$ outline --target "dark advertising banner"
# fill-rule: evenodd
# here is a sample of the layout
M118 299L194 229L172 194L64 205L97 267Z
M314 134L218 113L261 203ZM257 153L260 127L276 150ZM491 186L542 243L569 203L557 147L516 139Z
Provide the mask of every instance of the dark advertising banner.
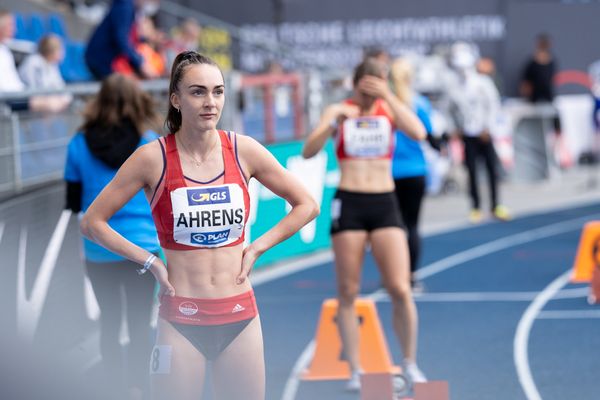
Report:
M348 69L355 65L361 57L365 48L376 46L385 48L394 56L410 53L429 54L437 45L446 45L457 40L465 40L478 44L482 56L489 57L496 62L505 95L516 95L520 73L533 50L535 38L540 32L548 33L552 38L560 69L586 71L590 63L600 58L600 50L591 38L600 35L600 25L594 22L600 12L600 1L556 0L404 0L400 1L386 0L258 0L241 2L229 0L208 0L198 3L187 0L188 6L209 15L226 21L240 28L238 36L243 39L232 44L233 61L236 68L252 72L263 71L270 61L276 60L289 69L307 66L335 69L341 68ZM560 92L579 91L583 89L566 86Z
M411 53L428 54L436 44L453 42L459 40L480 43L486 47L503 40L505 36L505 18L500 15L467 15L458 16L387 19L365 19L348 21L298 22L287 22L279 25L267 24L242 25L243 37L251 40L241 43L239 58L239 68L249 71L260 71L273 57L268 50L260 49L250 44L260 41L273 48L278 44L284 44L284 53L280 61L285 68L292 69L305 65L309 65L324 68L347 68L359 62L365 49L376 47L382 47L395 56Z

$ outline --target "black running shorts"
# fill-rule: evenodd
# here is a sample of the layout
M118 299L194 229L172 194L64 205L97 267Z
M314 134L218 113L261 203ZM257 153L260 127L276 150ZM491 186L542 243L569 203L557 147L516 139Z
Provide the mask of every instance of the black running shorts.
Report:
M347 230L358 230L370 232L376 229L388 227L395 227L404 228L398 208L397 201L394 192L382 193L369 193L351 192L338 189L331 203L331 214L332 222L330 231L332 235Z

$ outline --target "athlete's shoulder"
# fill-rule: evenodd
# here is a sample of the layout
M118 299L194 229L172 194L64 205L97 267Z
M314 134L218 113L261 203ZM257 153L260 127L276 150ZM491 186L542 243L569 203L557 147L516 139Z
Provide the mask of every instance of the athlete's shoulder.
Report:
M243 169L253 175L253 172L257 166L262 165L265 161L270 160L273 156L267 147L251 136L240 134L236 134L237 146L237 153Z
M241 133L235 132L231 132L231 140L237 141L238 151L259 146L262 147L262 145L254 138L248 135Z
M162 165L162 153L161 146L160 142L161 138L157 137L157 138L151 141L142 142L143 144L139 147L138 147L131 157L136 159L135 160L139 162L149 163L153 163L160 162Z

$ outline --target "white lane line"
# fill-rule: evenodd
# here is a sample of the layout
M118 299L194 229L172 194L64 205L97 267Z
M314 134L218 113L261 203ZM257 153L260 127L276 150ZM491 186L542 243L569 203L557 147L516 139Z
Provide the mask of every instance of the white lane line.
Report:
M0 243L3 237L5 227L5 223L3 222L1 222L0 225Z
M587 297L589 293L589 288L590 287L587 286L583 287L579 287L567 289L564 289L557 293L553 298L553 300L564 299L576 298L583 297Z
M529 302L535 299L539 292L440 292L436 293L426 293L413 295L415 302L525 302ZM564 299L586 297L589 290L581 291L582 290L572 291L565 291L558 292L553 299ZM382 295L378 290L376 299L380 302L389 302L391 298L386 294Z
M548 225L495 240L455 254L428 265L420 269L416 272L418 279L423 279L444 271L471 260L488 255L494 252L540 239L570 231L581 227L583 223L600 217L600 214L595 214L584 217L581 217ZM287 397L282 397L282 400L294 400L299 383L300 375L294 375L294 369L288 378L284 391ZM384 290L379 290L366 297L377 301L387 296ZM301 358L306 352L306 348L301 354ZM288 389L288 385L296 389L296 390ZM308 368L308 362L303 367Z
M294 399L298 389L300 381L301 380L297 378L302 374L313 357L316 344L314 340L311 340L305 348L295 363L291 373L286 382L285 388L282 396L282 400Z
M32 339L38 324L48 291L51 279L62 244L71 214L71 210L63 210L50 240L48 244L31 291L31 295L28 300L26 295L25 284L25 265L26 251L27 231L27 227L22 227L20 239L17 280L17 320L19 333L29 340Z
M420 302L508 302L515 302L532 301L538 293L536 292L466 292L462 293L428 293L414 296L415 301ZM389 296L385 295L380 301L389 301Z
M21 226L18 249L17 272L17 330L20 334L27 330L27 326L25 326L24 316L27 315L28 308L28 304L26 296L25 283L25 275L26 253L27 241L28 233L27 226Z
M538 314L537 319L600 319L600 310L550 310L548 311L543 311Z
M93 321L97 321L100 315L100 311L96 296L94 291L90 279L86 273L84 276L84 299L86 311L88 318Z
M514 360L519 381L523 389L528 400L543 400L534 382L529 364L528 353L528 345L529 335L534 321L547 302L564 286L569 282L572 271L569 269L557 278L543 290L539 294L529 306L519 321L514 339Z
M600 217L600 213L588 216L560 222L512 235L489 242L483 244L455 254L430 264L416 271L416 278L423 279L440 272L480 257L521 244L537 240L570 231L576 228L581 228L583 223Z

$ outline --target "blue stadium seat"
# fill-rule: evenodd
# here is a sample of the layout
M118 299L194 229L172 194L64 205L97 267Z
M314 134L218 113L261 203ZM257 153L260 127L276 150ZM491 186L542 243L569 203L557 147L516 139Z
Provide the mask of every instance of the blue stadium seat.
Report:
M65 25L65 22L63 18L60 14L53 13L48 15L47 22L47 31L55 34L61 37L65 40L67 37Z
M16 13L14 14L15 20L15 28L16 26L15 35L15 39L25 40L29 40L28 34L28 30L26 26L25 17L20 14Z
M66 82L72 82L93 81L94 79L85 62L84 56L85 48L85 44L80 42L75 42L67 41L65 44L65 57L60 66L61 73Z
M47 33L45 26L44 18L39 14L33 13L29 15L28 39L37 43L42 36Z

